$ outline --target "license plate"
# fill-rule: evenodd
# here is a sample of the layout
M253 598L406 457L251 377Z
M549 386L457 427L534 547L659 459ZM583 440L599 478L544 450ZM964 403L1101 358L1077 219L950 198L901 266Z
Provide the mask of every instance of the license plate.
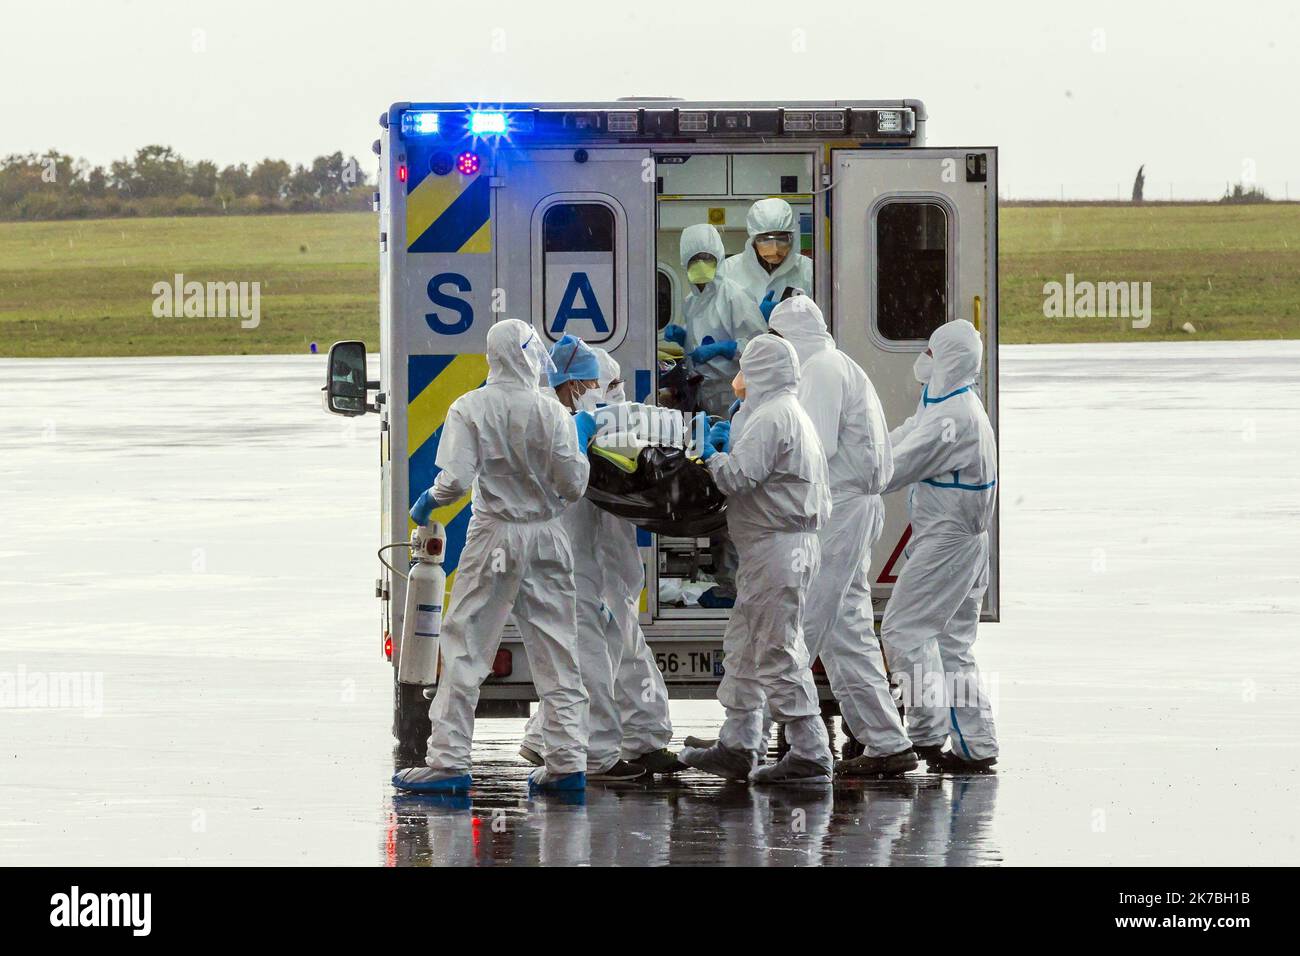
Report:
M720 679L723 675L723 651L719 645L679 645L673 644L655 650L655 661L666 680L700 678Z

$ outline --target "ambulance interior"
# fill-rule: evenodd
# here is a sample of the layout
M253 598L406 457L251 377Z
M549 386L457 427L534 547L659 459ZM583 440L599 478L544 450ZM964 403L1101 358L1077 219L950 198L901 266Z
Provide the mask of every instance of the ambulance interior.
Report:
M744 250L747 237L746 216L754 201L775 196L789 201L800 227L799 246L790 253L813 257L814 161L813 153L657 153L656 157L656 304L658 329L682 322L682 302L691 290L679 254L681 232L688 226L707 222L719 230L728 257ZM713 558L709 537L681 538L658 535L655 540L660 617L724 617L726 610L700 607L699 596L715 584ZM656 389L672 368L671 362L658 362Z

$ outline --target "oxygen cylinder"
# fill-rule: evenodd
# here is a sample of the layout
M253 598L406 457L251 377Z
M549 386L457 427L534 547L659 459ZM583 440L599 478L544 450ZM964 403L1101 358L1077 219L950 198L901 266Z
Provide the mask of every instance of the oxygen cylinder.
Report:
M411 534L411 557L413 562L408 575L398 673L398 681L427 687L437 682L439 636L441 629L446 577L442 565L445 548L445 529L437 521L414 528Z

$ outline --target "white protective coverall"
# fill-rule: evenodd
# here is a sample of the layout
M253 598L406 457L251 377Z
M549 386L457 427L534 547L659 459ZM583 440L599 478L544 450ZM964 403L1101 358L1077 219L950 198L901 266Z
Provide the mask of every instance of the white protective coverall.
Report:
M864 746L867 756L887 756L911 749L891 693L880 646L875 634L870 581L871 549L883 529L884 512L881 494L893 471L889 433L877 392L865 372L844 352L837 350L819 308L811 298L799 295L774 307L769 326L793 345L801 362L798 396L821 441L827 459L833 505L831 520L820 529L821 569L808 588L803 633L810 657L820 658L849 731Z
M453 503L473 488L473 510L440 639L443 668L430 712L432 729L425 763L437 771L469 771L475 709L483 681L489 676L504 624L512 611L525 646L536 688L546 707L541 752L547 769L557 775L586 770L588 696L580 676L575 645L576 616L573 552L559 516L584 493L589 473L588 457L579 449L573 417L558 401L538 389L546 348L529 324L509 318L494 325L487 335L488 378L485 386L458 397L449 410L438 449L433 494L438 506Z
M589 696L587 774L598 774L610 769L620 758L631 759L666 746L671 737L667 689L636 617L644 574L633 525L600 509L585 498L571 505L560 519L574 547L574 573L577 596L577 650L583 682ZM590 406L624 401L621 386L612 395L608 384L619 377L619 365L602 349L593 349L602 370L595 396ZM546 705L543 700L527 723L523 745L541 754Z
M736 345L735 357L730 359L720 356L692 366L703 378L700 388L700 405L712 415L724 416L736 398L730 384L739 369L739 361L748 340L767 331L763 317L756 304L738 284L726 278L723 266L725 251L721 238L714 225L696 224L683 229L680 242L680 261L684 270L694 256L704 252L714 256L718 265L717 275L701 290L692 284L683 305L682 322L687 334L683 349L688 355L708 339L714 342L735 341Z
M717 744L730 750L758 754L763 743L762 723L765 698L773 719L785 725L792 754L832 770L829 744L802 630L806 591L819 569L818 531L832 515L826 460L814 427L798 401L799 361L793 346L776 336L762 335L752 339L741 360L748 396L732 422L730 451L713 454L706 462L719 489L728 496L727 525L738 552L737 599L724 633L724 673L717 695L727 714Z
M621 757L627 761L668 746L672 735L668 693L665 682L639 622L640 597L645 583L645 570L637 544L635 525L602 511L604 520L597 539L600 562L605 569L605 603L608 613L606 626L613 665L622 731ZM601 370L600 384L609 405L627 401L618 362L603 349L594 348ZM616 642L620 650L614 659Z
M885 493L910 486L911 536L907 550L907 561L894 588L883 619L882 637L889 666L903 686L909 736L916 746L942 745L949 737L955 757L976 761L998 756L998 749L991 705L979 682L979 672L972 653L982 601L989 582L989 528L996 501L997 453L993 430L976 391L982 359L981 334L965 319L941 325L931 336L932 370L915 414L891 433L895 469Z
M784 200L777 197L756 201L748 211L746 223L748 237L743 251L727 258L724 267L720 273L741 286L752 301L759 303L771 292L775 303L780 303L787 288L799 288L811 296L814 292L813 261L800 253L800 231L792 207ZM792 237L792 246L786 258L770 274L760 262L754 248L754 237L769 232L790 232Z

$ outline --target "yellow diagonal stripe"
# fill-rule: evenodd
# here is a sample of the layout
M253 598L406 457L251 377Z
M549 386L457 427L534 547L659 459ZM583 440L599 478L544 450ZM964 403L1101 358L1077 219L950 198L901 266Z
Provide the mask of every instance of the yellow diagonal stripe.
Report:
M466 177L459 175L439 176L430 174L407 196L406 217L406 242L408 247L425 232L478 177Z
M449 408L456 398L480 386L487 379L488 367L486 356L482 354L464 354L456 357L407 407L408 456L414 454L444 423Z
M491 221L490 217L458 251L463 254L476 253L491 253L491 233L490 229Z

